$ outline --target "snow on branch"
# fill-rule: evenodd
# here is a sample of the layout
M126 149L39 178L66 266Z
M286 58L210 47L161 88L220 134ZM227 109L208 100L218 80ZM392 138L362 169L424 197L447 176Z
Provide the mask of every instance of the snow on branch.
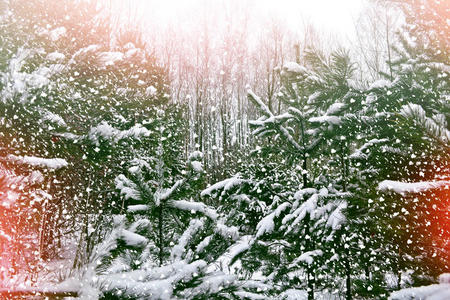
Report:
M248 89L247 91L249 100L253 102L259 109L268 119L263 120L259 120L260 123L254 123L254 125L260 126L275 125L278 130L283 137L297 150L303 153L305 149L298 144L286 128L282 126L279 122L275 122L277 119L270 110L256 94L252 90ZM282 120L288 116L286 115L282 115L282 117L277 117Z
M181 179L177 181L176 181L174 185L170 188L157 190L154 195L155 205L159 206L161 202L165 201L171 198L174 193L182 186L186 183L187 179Z
M58 125L59 126L64 127L68 126L67 125L63 118L57 114L51 112L46 110L42 110L43 120L51 122Z
M344 210L347 209L348 205L347 201L342 201L330 215L327 221L326 225L334 230L336 230L340 229L342 225L346 222L346 218L344 214Z
M194 172L198 173L202 173L203 171L203 166L201 162L199 161L194 160L189 162L190 167Z
M310 118L309 117L309 121L313 123L319 123L321 124L326 123L330 125L338 125L342 123L341 117L335 115L341 112L345 107L346 106L345 104L340 102L335 102L337 103L332 104L327 110L324 115Z
M324 116L314 117L310 118L309 121L313 123L326 123L334 125L338 125L341 123L341 119L337 116L333 116L323 115Z
M140 124L137 124L127 130L120 130L113 127L106 122L101 122L100 124L90 129L88 136L89 139L99 147L100 141L100 137L106 140L111 141L115 143L123 139L128 138L139 138L143 136L145 137L150 136L151 132Z
M261 236L266 233L271 233L274 229L275 227L274 218L279 217L279 216L283 211L291 206L291 204L287 202L285 202L277 207L277 209L263 218L257 225L256 227L257 231L255 238L257 238Z
M238 291L234 293L237 296L241 299L259 300L265 300L270 299L270 298L261 294L249 292L247 291ZM263 289L258 289L261 290Z
M169 205L175 208L187 211L191 211L192 213L197 212L198 212L202 213L208 217L213 220L216 220L218 217L216 210L211 207L210 207L203 203L199 202L190 201L182 200L175 200L169 202Z
M320 250L312 250L314 251L309 251L302 254L291 263L289 267L294 268L298 267L299 263L303 263L302 262L307 264L310 265L314 262L314 257L323 255L323 252Z
M282 228L286 229L286 234L293 232L294 233L298 231L301 226L301 223L308 215L311 220L322 220L326 222L327 226L331 228L333 231L339 229L340 227L346 220L342 212L346 207L346 202L330 202L325 205L319 205L319 200L320 200L326 197L335 197L339 195L335 193L330 194L327 188L324 188L317 190L313 188L307 188L299 191L294 195L295 203L293 204L290 212L283 217L282 222ZM334 208L334 212L327 218L325 216ZM302 203L297 207L300 202Z
M150 209L148 205L141 204L137 204L139 205L129 205L127 208L127 212L131 213L144 212Z
M148 239L141 235L130 231L125 229L120 230L119 239L123 241L124 241L126 245L134 247L145 247L148 243Z
M327 109L326 114L329 115L334 115L339 113L347 106L343 103L339 102L335 102Z
M243 236L228 248L226 252L217 259L217 262L219 266L226 266L230 267L235 260L237 256L250 249L251 245L253 244L254 240L252 235L247 235Z
M120 192L120 194L124 196L125 200L132 199L137 200L141 200L140 193L136 184L122 174L120 174L120 175L116 177L115 182L116 187Z
M249 99L250 100L255 104L266 117L273 117L273 115L269 108L263 103L263 102L252 90L248 89L247 91Z
M234 176L234 177L229 178L216 183L207 188L201 192L201 196L203 197L207 196L211 196L211 194L218 191L219 190L223 189L223 192L226 192L237 186L249 181L239 178L238 176Z
M307 73L307 69L304 67L295 62L290 61L283 64L282 68L282 72L286 73L293 73L294 75L305 74Z
M203 252L206 247L211 243L213 237L214 236L210 235L205 238L197 245L195 249L196 253L200 253Z
M275 116L270 116L270 117L258 120L252 120L248 123L254 126L265 126L269 124L279 125L292 118L294 116L289 113L283 113L283 114Z
M193 219L192 221L191 219L189 226L184 232L180 238L178 244L173 247L171 253L171 259L176 261L181 260L186 251L186 247L194 235L204 226L204 222L201 220L197 219Z
M192 170L197 173L202 173L203 171L202 158L203 160L203 153L199 151L194 151L189 155L188 162L189 165Z
M410 103L403 106L399 113L406 118L411 118L416 124L420 126L431 136L446 144L450 143L450 132L447 128L445 117L442 115L438 115L431 118L427 117L424 109L419 105Z
M418 193L432 189L437 189L442 188L449 189L450 185L450 180L432 181L427 181L410 183L397 181L388 180L384 180L378 184L378 190L383 191L392 191L400 194L409 193Z
M282 221L282 224L285 224L292 219L294 219L294 221L287 228L287 233L291 232L307 215L310 215L312 219L313 217L314 219L314 212L316 211L318 203L317 203L319 198L318 194L313 194L308 200L303 203L292 213L285 216Z
M382 139L372 139L367 142L359 148L354 151L355 152L350 155L350 158L355 159L365 159L367 158L367 154L365 153L363 153L371 147L377 144L388 142L389 140L385 138Z
M27 165L43 167L51 169L59 169L68 166L68 162L64 159L60 158L51 158L53 159L44 158L29 156L25 156L8 155L7 160L23 164L27 164Z
M206 262L202 260L198 260L191 263L183 261L179 261L169 265L157 268L153 268L146 270L138 270L114 274L102 275L98 277L99 286L105 287L103 289L110 291L124 291L124 295L148 299L155 299L168 300L174 298L174 287L181 281L186 282L193 278L197 274L201 273L201 270L206 267Z
M109 66L113 65L117 62L123 60L124 56L124 53L115 51L117 52L103 52L98 55L98 59L101 64L105 66Z
M368 90L380 89L387 88L391 88L392 84L393 83L389 81L384 79L381 79L374 82L369 86Z
M234 241L238 240L240 235L239 233L239 229L235 226L229 226L225 224L224 224L223 220L219 220L216 225L215 232L223 237L227 239L230 239Z
M198 299L197 297L200 295L210 294L214 294L226 288L234 285L236 280L236 275L225 274L222 272L216 272L207 275L202 278L202 282L197 286L191 289L189 289L183 293L184 299Z

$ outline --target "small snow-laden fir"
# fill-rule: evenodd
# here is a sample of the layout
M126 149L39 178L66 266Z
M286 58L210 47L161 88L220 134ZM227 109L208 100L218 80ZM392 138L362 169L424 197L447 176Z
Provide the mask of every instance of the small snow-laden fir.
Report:
M123 259L119 256L113 260L105 273L103 273L104 263L98 265L97 261L107 261L110 254L120 249L122 240L126 245L135 248L152 246L145 238L136 232L137 228L144 228L152 222L137 220L143 225L137 226L133 225L127 226L124 217L116 218L117 227L113 230L100 248L105 250L97 251L92 261L97 280L89 289L98 289L97 293L111 293L153 299L172 299L177 296L186 299L194 299L199 295L215 295L236 290L242 293L251 293L243 289L245 285L227 268L222 269L229 264L229 260L234 260L236 255L246 250L252 237L248 236L239 237L238 228L225 225L226 220L217 220L218 213L212 208L204 209L206 206L202 203L197 203L195 207L204 208L195 210L208 218L192 219L187 228L172 247L170 257L158 267L154 266L151 256L140 256L140 262L134 271L129 270L129 265L124 271ZM214 242L219 241L225 237L225 245L230 245L226 251L221 255L215 252L211 258L206 249ZM181 200L173 200L165 203L176 209L192 211L193 206ZM204 228L207 222L212 223L213 228L197 246L199 236L205 236ZM176 189L169 189L173 191L169 197L175 197ZM198 259L205 255L206 260ZM179 187L178 181L174 184ZM135 228L134 230L124 228ZM159 207L165 202L161 202Z

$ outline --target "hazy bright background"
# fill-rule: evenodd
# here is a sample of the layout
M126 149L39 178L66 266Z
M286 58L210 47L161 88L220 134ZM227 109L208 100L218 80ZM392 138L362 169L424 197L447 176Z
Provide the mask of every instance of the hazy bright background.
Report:
M154 24L158 23L165 26L179 24L187 26L200 21L205 17L230 18L234 15L239 16L245 15L251 27L258 31L262 29L267 21L274 20L283 23L292 30L299 30L309 23L313 24L318 30L342 37L353 37L355 33L354 23L368 2L367 0L347 0L343 1L329 0L204 0L167 0L163 1L155 0L111 0L111 4L127 18L131 18L132 23Z

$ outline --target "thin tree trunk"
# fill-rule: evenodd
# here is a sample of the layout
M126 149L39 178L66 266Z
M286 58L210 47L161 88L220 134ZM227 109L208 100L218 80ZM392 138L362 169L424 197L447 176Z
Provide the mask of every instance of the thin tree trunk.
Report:
M345 252L345 260L344 265L345 263L346 285L346 290L345 299L347 300L351 300L352 298L351 283L351 276L350 255L348 249L346 249ZM340 144L341 148L340 154L341 158L341 166L342 178L343 192L345 193L347 190L347 167L345 157L344 149L345 149L343 140Z
M401 271L402 255L401 249L399 247L398 253L399 257L397 267L397 289L401 289L402 273Z
M74 261L72 267L74 269L78 267L78 265L81 265L81 261L80 263L81 257L81 252L83 244L85 245L85 243L83 243L83 239L84 235L87 235L88 220L88 216L86 212L85 214L85 217L83 230L81 231L77 248L75 255Z
M159 247L159 251L158 256L159 262L159 266L162 266L163 264L164 249L163 244L164 243L163 238L164 238L163 233L163 207L162 203L160 203L158 211L158 229Z
M387 13L387 9L385 14L386 18L386 39L388 55L388 62L390 75L390 79L392 82L393 78L393 74L391 60L391 53L389 35L389 21Z
M307 169L307 164L306 145L305 136L303 120L301 122L302 145L303 149L302 157L303 155L302 169L303 175L302 173L303 181L303 188L305 188L308 186Z
M307 274L307 288L308 300L314 300L315 275L314 270L314 266L308 265L306 270ZM309 251L313 250L312 238L311 235L309 223L311 222L309 215L305 217L305 237L308 237L305 244L306 251Z
M346 293L345 298L346 300L350 300L352 299L351 282L351 270L349 260L350 258L347 250L347 256L345 260L346 279Z
M225 166L227 165L227 155L228 149L227 138L228 140L227 133L227 122L226 117L225 108L226 107L222 106L220 111L222 127L222 146L223 150L222 154L223 160L222 165Z
M313 268L309 267L307 269L307 276L308 286L307 290L308 296L308 300L314 300L314 289L315 277Z
M340 153L341 163L342 181L343 192L345 193L347 190L347 165L346 165L344 149L345 149L344 144L344 142L341 142L340 145L341 149Z

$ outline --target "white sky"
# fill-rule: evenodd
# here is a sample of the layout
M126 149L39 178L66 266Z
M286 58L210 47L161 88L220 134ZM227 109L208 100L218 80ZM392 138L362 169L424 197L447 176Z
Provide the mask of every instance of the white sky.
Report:
M135 14L139 15L139 19L149 19L156 20L164 24L176 24L182 22L195 22L205 9L209 12L214 11L216 7L220 8L215 11L216 14L225 14L234 10L249 9L250 19L263 21L271 18L280 19L288 25L290 29L294 31L306 23L311 22L318 29L333 34L350 37L354 36L354 22L358 17L368 0L109 0L113 2L116 1L116 6L123 10L131 9ZM225 5L230 10L222 10Z
M261 4L266 13L280 17L285 20L290 26L295 27L301 25L306 21L311 21L318 29L328 31L326 32L348 35L352 35L354 30L354 19L355 21L365 5L366 0L260 0Z

